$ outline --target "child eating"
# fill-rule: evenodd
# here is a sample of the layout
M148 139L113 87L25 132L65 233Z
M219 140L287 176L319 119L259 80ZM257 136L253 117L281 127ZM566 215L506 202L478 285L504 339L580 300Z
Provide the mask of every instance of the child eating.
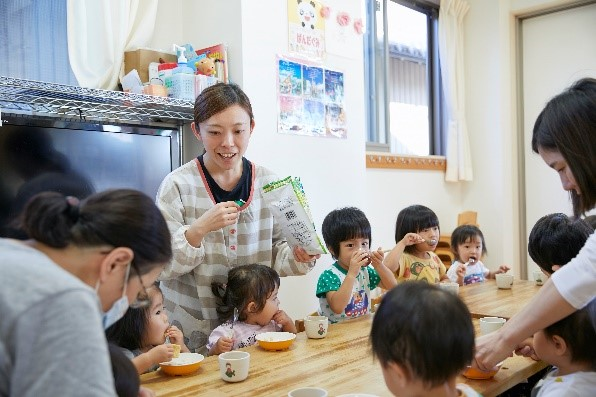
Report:
M109 342L113 343L121 348L126 356L131 359L139 374L156 370L160 362L170 361L178 348L174 345L179 345L179 349L184 352L190 352L185 344L182 332L175 326L170 324L163 303L163 296L158 284L154 284L146 290L151 302L150 306L143 308L130 308L121 319L106 330L106 336ZM167 337L172 343L165 343Z
M487 250L483 234L478 227L471 225L460 225L452 232L451 239L451 246L455 256L455 260L447 272L447 275L452 282L456 282L461 286L484 281L487 279L494 279L496 274L504 273L511 269L507 265L501 265L496 271L492 272L481 262L481 258L487 254Z
M397 284L392 273L383 263L383 250L370 251L371 231L370 223L362 211L353 207L335 209L325 217L322 226L322 234L326 245L336 262L323 272L318 279L316 295L319 299L320 305L319 314L328 317L331 323L364 315L370 311L370 291L380 285L387 290Z
M396 245L388 254L384 264L394 273L398 282L410 280L425 280L430 283L436 283L448 279L445 266L439 257L433 252L436 248L440 236L439 221L435 213L430 209L421 205L412 205L401 210L397 216L395 232Z
M214 355L244 347L256 344L256 335L261 333L283 331L295 333L297 332L294 322L284 311L279 309L278 289L280 284L280 278L275 270L267 266L256 264L235 267L229 271L227 284L217 283L212 283L212 291L218 300L217 312L220 317L226 321L212 331L209 337L207 348L210 355ZM233 318L235 308L238 314L236 322Z

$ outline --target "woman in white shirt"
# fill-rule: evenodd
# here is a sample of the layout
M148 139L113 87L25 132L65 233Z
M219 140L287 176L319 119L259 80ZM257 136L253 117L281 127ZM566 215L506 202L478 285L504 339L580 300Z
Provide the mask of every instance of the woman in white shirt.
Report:
M559 174L563 189L570 192L575 216L579 216L596 207L596 79L585 78L578 81L569 88L549 101L536 120L534 127L532 141L532 149L541 156L545 163ZM514 350L521 348L520 344L525 338L587 305L596 296L596 233L590 236L578 256L554 274L527 305L498 331L477 339L475 362L480 369L488 370L505 358Z

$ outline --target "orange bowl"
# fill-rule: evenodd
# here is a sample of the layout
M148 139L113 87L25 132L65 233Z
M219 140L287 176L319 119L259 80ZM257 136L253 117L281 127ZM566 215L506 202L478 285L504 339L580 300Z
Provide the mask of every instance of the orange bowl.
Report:
M489 379L495 376L502 366L502 361L496 365L496 367L489 371L483 371L473 367L469 366L463 371L462 375L467 378L477 380L482 380Z
M291 345L296 337L296 334L289 332L267 332L256 335L256 339L258 343L263 349L275 351L288 349Z
M190 374L197 371L201 364L205 356L197 353L180 353L180 357L174 358L168 362L163 362L159 364L163 372L169 375L185 375Z

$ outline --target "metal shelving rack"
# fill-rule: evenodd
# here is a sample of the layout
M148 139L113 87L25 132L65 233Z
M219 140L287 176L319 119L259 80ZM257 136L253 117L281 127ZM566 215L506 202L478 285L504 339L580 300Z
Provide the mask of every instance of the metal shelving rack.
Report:
M169 98L79 87L0 76L0 111L4 114L11 114L28 116L57 118L71 121L92 122L98 122L104 124L130 124L147 125L161 122L180 126L193 121L193 106L192 102Z

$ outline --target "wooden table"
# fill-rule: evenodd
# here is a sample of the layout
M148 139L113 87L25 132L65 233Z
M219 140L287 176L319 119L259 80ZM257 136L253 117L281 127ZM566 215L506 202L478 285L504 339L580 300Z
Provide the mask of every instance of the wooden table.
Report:
M194 375L171 377L158 371L141 376L142 385L155 391L158 396L287 396L288 391L298 387L317 386L326 389L331 397L349 393L368 393L382 397L391 395L384 382L379 361L373 361L368 340L372 321L372 314L357 319L330 325L327 337L323 339L308 339L304 332L299 333L291 347L285 351L272 352L264 350L257 345L243 349L251 354L249 375L246 380L238 383L227 383L220 378L217 356L207 357ZM543 368L543 364L524 357L513 357L505 360L502 368L494 379L473 381L460 376L457 383L467 383L486 397L494 396L508 389ZM476 328L479 320L474 320Z
M501 289L497 288L495 279L489 279L482 283L470 284L459 288L459 296L467 305L471 313L473 318L477 318L489 316L501 317L509 319L531 300L541 287L536 285L534 281L520 280L515 280L511 289Z

